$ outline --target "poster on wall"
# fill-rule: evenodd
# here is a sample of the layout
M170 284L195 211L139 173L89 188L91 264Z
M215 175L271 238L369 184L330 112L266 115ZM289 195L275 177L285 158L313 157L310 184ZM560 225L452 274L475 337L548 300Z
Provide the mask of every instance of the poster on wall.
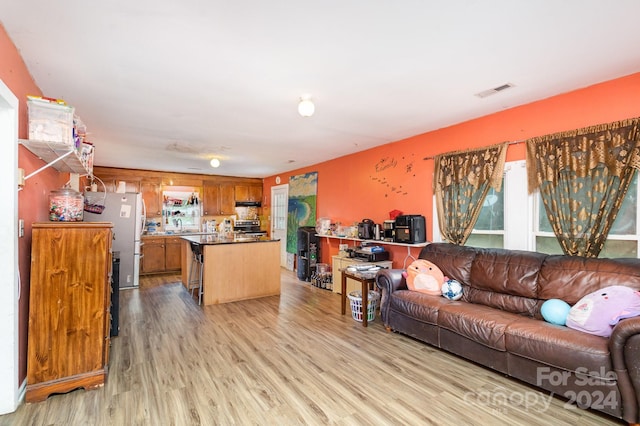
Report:
M317 172L311 172L304 174L290 177L289 186L288 213L287 218L287 238L286 251L289 253L296 253L297 249L297 229L302 226L315 226L316 222Z

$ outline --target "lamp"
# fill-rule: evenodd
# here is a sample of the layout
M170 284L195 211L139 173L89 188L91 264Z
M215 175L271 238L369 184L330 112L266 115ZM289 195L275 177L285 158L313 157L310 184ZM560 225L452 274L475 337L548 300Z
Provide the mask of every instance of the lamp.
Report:
M210 162L211 167L216 168L220 166L220 160L216 158L212 158Z
M309 117L313 115L315 110L315 105L311 100L309 95L303 95L300 99L298 106L298 111L301 116L305 117Z

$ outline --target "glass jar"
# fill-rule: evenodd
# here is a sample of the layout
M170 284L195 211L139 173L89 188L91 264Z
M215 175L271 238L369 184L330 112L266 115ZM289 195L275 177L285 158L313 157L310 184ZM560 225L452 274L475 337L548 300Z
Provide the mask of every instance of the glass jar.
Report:
M50 221L61 221L70 222L83 220L84 198L81 193L70 188L61 188L63 189L55 190L50 192L49 201L50 210L49 211L49 217Z

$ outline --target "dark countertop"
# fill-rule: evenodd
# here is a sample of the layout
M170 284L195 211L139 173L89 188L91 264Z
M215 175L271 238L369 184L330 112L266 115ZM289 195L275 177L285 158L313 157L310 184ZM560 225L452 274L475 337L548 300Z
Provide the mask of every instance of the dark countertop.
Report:
M193 242L204 245L236 244L243 243L248 243L271 242L279 241L279 239L272 239L268 237L263 237L249 238L245 237L225 238L221 238L214 234L203 234L199 235L182 235L181 238L188 241Z
M191 236L210 235L210 233L193 231L194 232L186 231L180 232L176 232L168 231L170 232L161 231L150 233L144 233L140 236L143 238L157 238L174 237Z

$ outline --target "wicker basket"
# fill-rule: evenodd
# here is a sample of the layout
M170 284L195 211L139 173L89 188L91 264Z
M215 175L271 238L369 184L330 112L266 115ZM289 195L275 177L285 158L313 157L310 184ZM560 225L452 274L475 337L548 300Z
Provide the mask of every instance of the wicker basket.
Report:
M103 182L99 181L103 184L104 192L99 192L85 191L84 196L84 211L97 214L102 214L105 208L106 193L106 189Z

